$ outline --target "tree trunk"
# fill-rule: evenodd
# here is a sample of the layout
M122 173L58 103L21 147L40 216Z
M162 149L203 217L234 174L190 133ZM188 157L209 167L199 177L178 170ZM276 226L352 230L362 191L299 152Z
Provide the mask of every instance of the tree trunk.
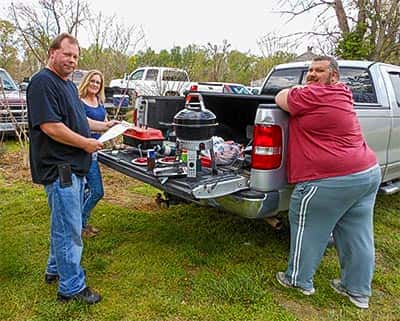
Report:
M343 33L347 33L350 31L347 19L347 16L343 5L342 0L335 0L334 3L334 7L336 15L338 22L339 28L341 31L343 35Z

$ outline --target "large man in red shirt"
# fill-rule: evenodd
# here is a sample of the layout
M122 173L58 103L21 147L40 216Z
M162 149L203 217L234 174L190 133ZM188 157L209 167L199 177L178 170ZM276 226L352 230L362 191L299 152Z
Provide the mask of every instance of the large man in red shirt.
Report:
M362 134L360 125L353 107L352 93L344 84L339 82L339 68L335 59L328 56L321 56L313 59L308 71L305 85L283 90L276 95L276 104L290 113L287 172L289 182L296 184L291 197L289 215L291 238L289 261L286 272L278 272L276 276L282 286L296 288L305 295L314 294L313 277L325 250L331 233L333 233L339 257L341 269L341 278L331 281L331 285L335 291L348 297L353 304L360 308L368 308L374 264L373 211L376 195L381 179L379 166L374 152L368 147Z

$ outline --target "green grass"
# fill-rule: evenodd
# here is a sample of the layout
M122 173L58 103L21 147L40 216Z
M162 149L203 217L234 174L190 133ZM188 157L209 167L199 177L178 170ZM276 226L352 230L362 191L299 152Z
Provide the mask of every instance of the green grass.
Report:
M96 238L85 240L84 254L82 263L87 272L89 285L97 289L105 297L100 304L90 307L78 303L62 304L55 302L57 286L44 284L43 277L49 242L49 213L43 188L21 181L8 182L0 170L0 320L119 320L168 320L175 321L198 320L222 321L229 320L308 320L400 320L400 195L378 197L375 214L375 228L377 265L373 283L374 292L369 311L360 311L330 289L329 280L337 276L339 269L335 251L331 249L327 251L315 277L316 296L306 297L292 290L280 288L274 278L275 272L286 267L289 243L287 230L277 233L260 221L251 221L211 209L188 205L176 205L167 210L155 208L150 211L138 211L101 201L93 213L92 223L102 231ZM151 199L156 191L146 186L136 187L127 184L126 188L137 193L151 193Z
M129 187L127 189L132 192L150 197L154 199L155 197L158 193L162 193L163 192L155 188L150 185L146 184L140 184L142 185L137 185Z

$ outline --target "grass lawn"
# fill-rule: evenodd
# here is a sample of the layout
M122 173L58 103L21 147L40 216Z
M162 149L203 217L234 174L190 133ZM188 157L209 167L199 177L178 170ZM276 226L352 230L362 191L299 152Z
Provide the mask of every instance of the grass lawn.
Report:
M22 175L16 175L18 165L10 165L10 161L18 159L18 151L13 144L6 144L7 152L0 154L0 321L51 320L168 320L172 321L203 320L218 321L235 320L361 320L400 320L400 195L378 197L375 212L376 265L370 309L361 312L329 287L329 280L338 276L339 268L334 248L328 250L315 277L316 295L307 298L295 291L280 287L275 280L276 271L285 270L289 246L287 229L278 233L261 221L252 221L211 209L188 205L175 205L168 209L158 209L153 201L156 190L133 179L104 170L106 196L95 209L91 223L102 230L96 238L84 240L83 265L88 275L88 283L103 295L103 302L91 307L75 302L63 304L55 302L57 286L45 284L43 279L49 244L49 213L43 188L31 184L26 170ZM120 184L120 188L112 187L114 181Z

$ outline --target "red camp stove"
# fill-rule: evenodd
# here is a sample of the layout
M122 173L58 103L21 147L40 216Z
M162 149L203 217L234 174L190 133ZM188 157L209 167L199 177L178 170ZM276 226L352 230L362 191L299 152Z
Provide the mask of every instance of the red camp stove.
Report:
M164 136L160 130L148 127L139 127L133 126L135 127L130 128L124 132L123 137L123 143L129 145L136 147L140 149L151 149L158 145L163 145Z

